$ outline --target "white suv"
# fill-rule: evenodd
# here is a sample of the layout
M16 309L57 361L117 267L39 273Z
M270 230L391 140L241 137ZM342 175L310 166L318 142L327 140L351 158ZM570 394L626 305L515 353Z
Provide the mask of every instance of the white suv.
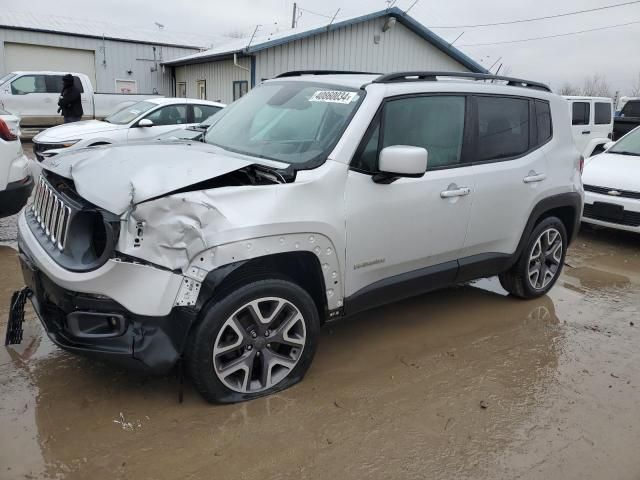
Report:
M498 275L505 289L522 299L545 295L560 275L567 246L577 232L582 209L581 157L573 142L567 102L543 85L523 80L464 73L402 73L386 75L292 72L267 81L220 113L206 134L205 143L158 143L89 148L45 159L34 202L19 219L19 245L27 288L15 294L9 337L19 338L20 306L29 295L51 339L67 350L111 358L156 372L166 372L181 359L200 393L211 402L238 402L284 389L301 380L312 361L322 323L394 301L480 277Z

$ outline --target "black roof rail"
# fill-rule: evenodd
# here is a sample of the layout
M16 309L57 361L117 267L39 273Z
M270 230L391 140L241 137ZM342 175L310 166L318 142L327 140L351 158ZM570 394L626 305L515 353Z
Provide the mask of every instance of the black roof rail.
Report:
M354 74L371 75L380 75L380 73L353 71L327 70L300 70L296 71L291 71L282 73L272 78L280 78L293 77L305 75L322 75L345 74L349 74L356 75Z
M406 72L401 72L386 74L382 75L373 81L373 83L394 83L416 81L437 81L439 77L464 78L478 81L483 80L494 80L507 82L507 85L534 89L551 92L550 87L543 83L515 78L488 74L468 72L416 71L410 71Z

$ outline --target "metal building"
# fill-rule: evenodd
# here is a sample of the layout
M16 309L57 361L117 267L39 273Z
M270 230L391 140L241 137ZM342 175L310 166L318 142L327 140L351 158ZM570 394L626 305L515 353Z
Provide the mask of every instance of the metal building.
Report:
M74 71L87 74L98 92L158 93L170 95L174 89L171 74L161 67L164 60L197 52L218 42L219 38L187 34L178 34L158 29L157 31L48 15L39 15L2 11L0 15L0 77L11 71L28 70Z
M177 96L203 98L228 103L238 98L262 80L271 78L285 71L300 70L341 70L375 72L383 73L401 70L428 70L485 72L484 68L398 8L391 8L366 15L342 20L323 26L301 30L297 29L269 36L256 36L225 43L213 49L165 61L163 65L174 68Z

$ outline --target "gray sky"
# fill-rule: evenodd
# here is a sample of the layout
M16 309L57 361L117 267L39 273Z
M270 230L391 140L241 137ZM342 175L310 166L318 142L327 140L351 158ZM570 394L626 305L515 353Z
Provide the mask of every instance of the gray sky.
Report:
M503 45L473 47L463 45L512 40L597 28L640 20L640 3L617 8L556 19L511 25L482 28L432 29L450 42L464 31L464 35L456 42L464 52L487 67L500 57L505 66L510 68L510 74L548 82L557 87L567 80L582 85L584 77L598 73L604 75L614 90L628 91L640 73L640 24L559 38ZM137 26L146 29L155 28L154 22L162 23L168 31L208 34L223 34L233 32L251 33L256 24L263 24L263 33L290 28L293 0L125 0L30 0L20 5L11 6L13 11L29 11L33 13L71 16ZM427 26L464 25L513 20L550 15L620 3L626 0L539 0L535 1L513 0L458 0L450 1L420 0L409 14ZM302 7L321 14L332 15L341 7L338 18L386 8L385 0L362 0L347 3L343 0L301 0L297 3ZM306 26L329 21L304 11L298 24ZM396 6L406 9L414 0L398 0Z

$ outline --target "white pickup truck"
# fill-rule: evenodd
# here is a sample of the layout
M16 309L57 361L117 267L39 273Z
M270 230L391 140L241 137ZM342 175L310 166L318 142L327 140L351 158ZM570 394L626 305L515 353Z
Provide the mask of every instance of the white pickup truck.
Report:
M21 118L21 126L24 134L29 135L28 130L39 130L62 123L63 119L61 115L57 113L59 96L62 90L62 78L67 72L39 71L18 71L7 74L0 79L0 108L5 110ZM81 92L82 103L84 114L83 119L101 119L112 113L132 104L148 98L158 98L162 95L152 94L138 94L96 93L87 75L80 73L71 73L74 77L75 84Z

